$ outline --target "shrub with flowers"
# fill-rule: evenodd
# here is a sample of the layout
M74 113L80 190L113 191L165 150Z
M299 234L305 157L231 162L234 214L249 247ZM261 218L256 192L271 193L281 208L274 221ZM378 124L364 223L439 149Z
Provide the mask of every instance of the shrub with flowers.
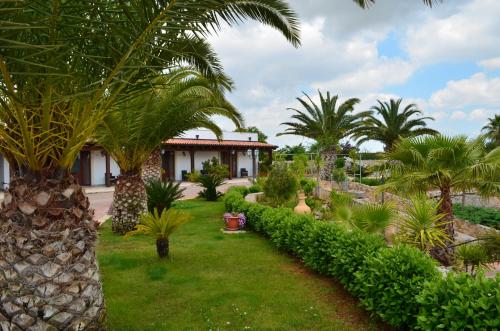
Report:
M229 216L230 217L238 217L239 219L239 225L240 229L244 228L244 227L246 223L246 218L244 214L242 213L224 213L223 217L226 224L227 224Z

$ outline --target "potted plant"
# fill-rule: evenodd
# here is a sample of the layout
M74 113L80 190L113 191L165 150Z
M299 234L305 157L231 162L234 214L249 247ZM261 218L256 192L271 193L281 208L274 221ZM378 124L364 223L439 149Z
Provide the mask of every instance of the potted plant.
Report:
M242 213L225 213L224 215L224 219L226 226L226 230L231 231L237 231L244 228L246 222L246 218L244 214Z

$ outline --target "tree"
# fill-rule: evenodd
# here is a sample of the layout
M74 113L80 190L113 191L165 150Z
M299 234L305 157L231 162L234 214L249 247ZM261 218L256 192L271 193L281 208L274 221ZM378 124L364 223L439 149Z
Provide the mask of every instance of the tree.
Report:
M306 137L315 140L318 144L324 164L321 170L321 179L328 179L334 167L335 155L338 151L339 143L342 139L350 136L355 133L360 125L363 118L369 114L369 112L362 112L354 114L354 107L360 100L356 98L349 99L337 106L338 100L338 96L331 97L329 92L327 92L326 99L320 91L319 94L320 103L318 106L305 92L304 94L307 100L300 98L297 99L306 111L288 108L296 113L291 117L297 122L285 122L281 124L289 127L286 130L278 135L296 135Z
M225 86L229 86L230 82L207 79L199 72L190 68L180 68L160 77L161 82L155 81L157 87L146 91L109 112L105 117L102 123L97 129L96 139L115 160L120 168L120 174L117 179L114 193L112 213L112 228L115 233L122 234L132 231L139 220L139 216L146 211L146 194L143 180L141 176L141 167L155 149L159 148L162 142L181 134L190 129L203 127L213 131L218 137L222 137L222 131L209 117L215 115L225 116L231 120L238 126L242 123L242 117L232 105L224 99L223 93Z
M466 190L475 189L483 196L495 195L500 193L500 147L487 154L481 139L469 140L464 136L449 137L441 135L404 139L396 143L393 150L387 153L385 157L387 161L385 165L391 174L390 179L382 187L398 192L411 194L416 193L426 193L430 190L438 190L440 202L438 213L445 215L441 221L446 222L445 229L449 239L446 243L447 248L433 250L433 256L445 263L451 263L452 244L454 236L452 196L452 190L459 192Z
M482 129L486 138L490 141L488 145L494 148L500 146L500 115L496 114L495 113L494 117L488 119L488 122Z
M408 104L401 112L400 109L402 99L390 99L390 102L384 102L377 100L378 104L370 109L376 113L371 113L364 119L363 124L356 133L355 137L360 138L358 144L371 140L379 141L385 145L385 151L390 151L398 140L402 138L408 138L423 135L433 135L438 133L437 131L426 127L425 120L435 120L431 117L421 117L422 113L415 104ZM377 115L383 119L377 119ZM419 116L415 118L410 118L413 116Z
M0 151L15 169L0 215L0 265L9 278L1 280L2 304L0 308L2 326L11 329L26 329L32 326L36 329L64 328L77 329L103 329L105 319L104 301L94 251L96 233L88 201L78 183L70 174L70 169L80 149L93 135L96 127L110 110L151 88L153 82L150 78L182 63L194 66L207 77L222 76L222 68L215 53L204 37L220 29L224 22L233 25L248 17L278 29L293 45L299 45L298 20L294 12L282 0L219 0L215 1L167 0L96 1L56 0L52 1L1 1L2 23L0 45L0 131ZM30 300L26 304L18 304L21 296ZM71 310L67 307L83 307Z
M260 129L254 126L249 126L251 127L244 128L240 128L235 130L235 132L242 132L257 133L258 135L258 142L267 143L268 136L263 133Z

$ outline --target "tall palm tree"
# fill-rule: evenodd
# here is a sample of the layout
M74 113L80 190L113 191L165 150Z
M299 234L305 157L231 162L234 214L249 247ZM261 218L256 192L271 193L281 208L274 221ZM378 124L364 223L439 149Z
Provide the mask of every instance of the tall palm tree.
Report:
M362 125L356 133L355 137L360 138L358 144L371 140L379 141L385 145L385 151L390 151L398 140L402 138L408 138L423 135L433 135L438 133L437 131L426 127L426 120L435 120L431 117L422 117L422 111L418 109L415 104L408 104L401 112L400 110L402 99L390 99L390 102L383 102L377 99L378 105L372 107L371 109L374 113L369 114L364 120ZM418 117L410 118L417 115Z
M96 234L88 201L77 181L70 175L70 169L80 149L93 135L96 127L110 110L149 89L155 83L149 78L183 63L193 65L209 78L222 75L222 68L215 53L204 37L220 29L226 23L233 25L245 19L254 19L277 29L294 45L299 45L297 17L284 0L223 0L207 1L175 0L85 1L75 0L33 1L0 1L2 17L0 45L0 123L0 151L16 169L0 213L0 263L4 276L0 282L2 327L26 329L33 325L35 329L47 329L49 323L59 329L102 329L105 318L104 303L94 249Z
M489 140L489 144L493 146L494 147L499 147L500 145L500 115L495 113L494 117L488 119L488 122L482 129L486 138Z
M112 228L115 233L124 234L134 229L139 220L139 216L146 210L146 199L144 183L141 177L141 168L154 150L159 148L163 141L178 135L189 129L203 127L213 131L220 138L222 134L221 129L211 120L209 116L218 115L228 117L239 127L242 123L242 117L232 105L223 98L223 90L231 83L225 81L221 82L210 80L204 77L197 71L190 68L179 68L161 77L161 84L156 82L158 87L145 92L114 109L107 114L102 123L97 129L96 139L116 161L120 169L114 193L112 217Z
M285 122L281 124L289 127L286 130L278 135L296 135L306 137L315 140L318 144L323 162L323 166L321 170L321 178L326 179L330 178L331 173L334 168L335 156L340 140L354 134L360 126L363 118L369 115L369 112L363 112L354 114L354 106L361 101L356 98L349 99L342 103L338 104L338 95L332 97L327 91L326 99L320 91L319 93L320 105L317 104L304 92L306 99L298 98L297 99L306 111L299 110L292 108L287 108L297 113L291 116L297 122Z
M390 180L381 188L386 188L403 193L426 193L430 190L438 190L440 200L439 213L444 214L443 221L447 222L445 226L446 232L451 239L454 235L452 195L452 191L460 192L473 189L484 196L500 194L500 147L487 154L481 139L469 140L464 136L449 137L441 135L434 136L416 137L402 140L396 143L393 150L385 154L386 164L391 174ZM450 262L451 240L447 243L448 249L435 251L435 257L446 263Z

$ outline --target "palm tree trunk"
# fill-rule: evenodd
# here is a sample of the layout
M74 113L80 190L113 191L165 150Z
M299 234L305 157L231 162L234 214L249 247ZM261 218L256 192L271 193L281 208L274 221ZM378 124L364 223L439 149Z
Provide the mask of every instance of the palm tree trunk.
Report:
M89 210L89 203L81 188L72 176L60 171L55 171L53 175L45 177L28 172L21 177L13 179L5 195L0 214L0 320L0 330L56 330L61 329L84 330L100 330L105 328L105 309L102 288L99 278L99 270L95 254L96 225L92 218L93 212Z
M137 172L122 173L118 178L116 183L113 200L112 215L112 231L118 234L124 234L134 229L139 220L139 216L146 211L147 205L147 200L144 183L138 170Z
M168 257L169 253L169 240L167 239L157 239L156 242L157 252L160 258L163 258Z
M328 148L330 149L325 149L321 154L322 162L323 160L323 165L321 169L320 170L320 176L322 180L330 180L332 172L335 168L336 156L335 152L335 148Z
M447 248L435 248L431 251L431 255L436 259L446 265L451 265L454 260L454 247L453 249L455 230L454 232L453 212L453 208L451 194L451 190L449 186L444 186L440 188L441 196L441 203L439 207L439 212L445 215L442 220L448 222L444 227L445 231L451 239L446 243Z
M161 171L162 161L161 152L160 148L156 148L149 157L143 165L142 170L142 175L143 181L147 182L147 181L155 179L161 179Z

